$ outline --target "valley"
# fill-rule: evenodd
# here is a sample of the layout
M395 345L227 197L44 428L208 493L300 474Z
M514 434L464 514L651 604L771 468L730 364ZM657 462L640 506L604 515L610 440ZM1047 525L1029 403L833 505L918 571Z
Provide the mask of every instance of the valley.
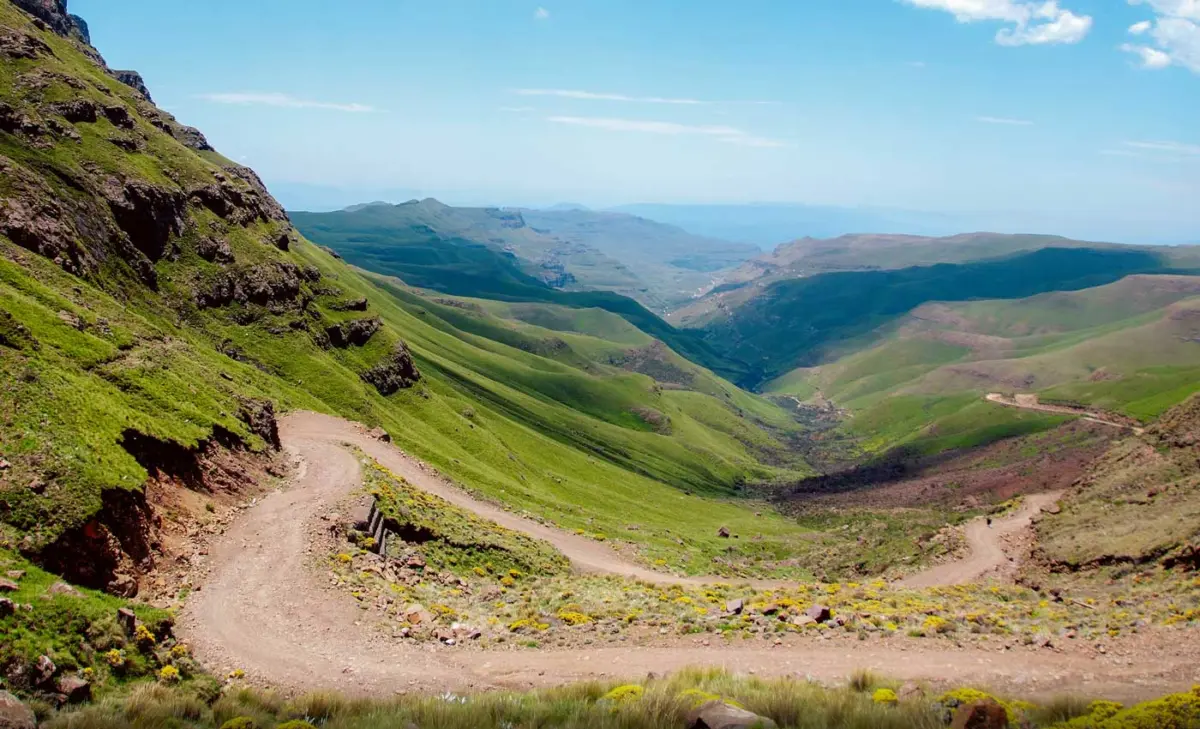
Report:
M974 711L1000 713L1006 726L1115 729L1113 721L1195 720L1200 588L1200 247L1097 244L1049 235L962 234L941 238L886 233L797 238L763 254L761 236L818 209L763 207L755 225L685 206L452 206L433 199L358 204L335 212L286 211L260 176L158 105L138 72L112 70L63 0L0 1L0 728L365 729L372 727L711 727L697 712L752 712L734 727L957 727ZM386 111L272 95L217 94L211 103L354 115L382 124ZM762 150L785 148L732 127L649 126L651 132ZM717 104L526 89L533 98L705 108ZM569 116L550 124L628 131L632 121ZM856 220L904 221L865 211Z

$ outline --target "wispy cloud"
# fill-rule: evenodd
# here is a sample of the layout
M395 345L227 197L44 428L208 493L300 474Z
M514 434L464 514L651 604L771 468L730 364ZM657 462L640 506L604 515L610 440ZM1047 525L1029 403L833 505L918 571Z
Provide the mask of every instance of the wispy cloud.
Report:
M614 93L601 93L579 90L549 89L526 89L513 89L514 94L528 97L543 96L583 100L624 102L658 104L687 105L701 105L708 102L687 98L641 97Z
M335 103L303 99L280 93L240 93L218 93L202 94L200 98L216 103L232 105L249 106L267 106L280 108L303 109L316 109L329 110L353 113L367 113L377 111L373 106L356 103Z
M999 30L994 38L998 44L1010 46L1078 43L1087 36L1093 25L1093 17L1085 15L1078 15L1059 6L1057 0L900 0L916 7L939 10L951 13L959 23L1000 22L1009 26ZM1173 0L1151 0L1169 2Z
M548 20L551 16L550 12L544 7L538 7L534 13L534 18L538 20Z
M923 69L927 67L927 63L923 61L911 61L906 64L910 67L919 69Z
M1123 143L1127 147L1177 157L1200 157L1200 145L1170 141L1127 141Z
M1017 126L1034 126L1034 121L1011 118L988 116L977 116L974 120L983 123L998 125Z
M566 116L553 116L546 119L553 123L580 126L616 132L629 132L668 135L688 135L710 137L717 141L741 146L765 148L777 148L789 146L786 142L756 136L734 127L719 125L692 125L673 122L611 118Z
M1155 70L1177 65L1200 75L1200 0L1129 0L1130 5L1148 5L1155 14L1155 19L1137 22L1129 28L1129 34L1139 38L1140 43L1124 43L1119 49L1137 56L1143 68Z
M535 107L521 106L502 106L498 109L503 112L512 113L531 113L536 111Z
M552 97L576 100L687 106L733 106L737 105L760 106L778 106L781 102L768 100L714 101L683 97L640 96L628 94L571 89L511 88L511 93L526 97Z

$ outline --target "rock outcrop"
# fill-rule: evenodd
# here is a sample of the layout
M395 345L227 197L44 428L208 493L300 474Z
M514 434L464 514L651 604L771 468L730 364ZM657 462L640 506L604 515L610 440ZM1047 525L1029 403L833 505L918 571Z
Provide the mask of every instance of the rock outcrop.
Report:
M152 101L152 98L143 78L139 72L132 70L113 70L112 73L115 78L122 83L138 92L146 101Z
M365 319L359 319L342 322L326 327L325 334L329 345L336 348L343 349L353 346L364 346L382 327L382 321L376 317Z
M303 279L300 267L288 262L276 261L247 267L236 267L219 275L197 294L197 304L203 308L217 308L234 304L256 304L266 306L292 303L299 296Z
M245 423L252 433L258 436L272 448L279 451L282 447L276 416L273 403L268 400L259 400L246 398L241 401L238 418Z
M103 181L102 193L118 226L128 237L131 244L152 262L157 262L164 257L172 239L183 232L185 223L186 199L180 190L154 185L140 180L109 177Z
M382 362L361 375L362 379L376 388L379 393L385 396L391 395L400 390L410 388L420 381L421 376L406 344L400 341L391 355Z

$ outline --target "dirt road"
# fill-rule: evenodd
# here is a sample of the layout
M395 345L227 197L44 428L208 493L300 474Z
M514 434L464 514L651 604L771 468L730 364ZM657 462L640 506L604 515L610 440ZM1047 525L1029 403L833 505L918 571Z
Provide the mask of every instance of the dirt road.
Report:
M986 400L1003 406L1049 413L1072 415L1078 416L1087 421L1126 430L1138 435L1143 434L1145 429L1120 419L1120 416L1106 416L1081 408L1040 403L1036 395L1019 395L1015 397L1010 397L1000 393L991 393L986 396Z
M1029 528L1033 517L1043 509L1058 500L1062 493L1032 494L1025 497L1024 502L1017 511L1004 517L995 519L979 518L967 523L965 534L969 547L969 554L962 559L936 566L901 580L898 584L903 587L920 588L971 583L1015 567L1016 555L1010 555L1005 549L1005 539L1014 536Z
M385 696L398 692L542 686L597 678L640 677L651 671L662 673L693 665L719 666L760 675L807 676L830 683L842 681L856 668L869 668L900 679L931 679L1017 690L1026 695L1049 695L1071 690L1123 699L1144 697L1191 684L1195 658L1168 641L1148 665L1133 666L1116 659L1101 660L1082 654L960 646L901 638L864 643L851 639L789 638L794 643L771 647L766 639L705 647L681 636L676 644L575 650L484 649L396 643L382 637L350 598L331 588L315 568L308 534L337 501L361 483L358 461L342 443L354 443L417 485L501 523L549 540L585 569L673 580L627 563L602 545L572 538L473 499L428 473L394 448L367 437L357 426L325 416L299 412L283 420L281 434L286 447L304 462L288 490L272 493L240 516L209 550L206 580L194 588L177 628L202 662L218 673L240 668L257 681L292 690L338 689L353 694Z

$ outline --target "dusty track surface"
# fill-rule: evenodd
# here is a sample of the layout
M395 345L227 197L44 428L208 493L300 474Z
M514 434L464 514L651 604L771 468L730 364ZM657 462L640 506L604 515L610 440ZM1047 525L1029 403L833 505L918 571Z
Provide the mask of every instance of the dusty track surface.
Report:
M970 551L965 558L939 565L901 580L898 584L903 587L920 588L964 584L977 581L987 576L998 575L1015 568L1018 557L1014 550L1006 550L1006 541L1021 534L1029 528L1035 515L1058 500L1060 493L1041 493L1027 496L1019 509L1010 515L989 521L985 518L975 519L966 525L965 534Z
M218 672L241 668L254 680L292 690L338 689L353 694L385 696L398 692L544 686L597 678L640 677L651 671L662 673L700 664L771 676L799 676L836 684L857 668L870 668L894 677L991 686L1032 695L1050 695L1070 690L1122 699L1152 696L1193 682L1195 657L1166 635L1149 665L1131 665L1115 656L1098 659L1089 654L990 647L954 647L948 643L899 638L876 642L806 638L774 648L765 641L705 647L683 637L665 645L573 650L484 649L395 643L384 638L347 596L326 587L311 562L309 533L341 498L360 485L359 465L342 443L353 443L410 481L477 513L552 542L583 568L674 581L625 562L602 545L563 534L474 499L424 471L418 462L367 436L358 426L321 415L299 413L284 419L281 433L286 447L303 462L289 489L272 494L244 513L210 549L208 579L191 596L177 628L205 665ZM1143 646L1157 639L1145 634L1139 638Z
M1122 419L1118 416L1107 416L1081 408L1039 403L1034 396L1030 402L1021 402L1022 395L1015 399L999 393L990 393L984 398L988 401L1002 406L1057 414L1076 415L1087 421L1113 427L1132 432L1138 435L1144 433L1144 429Z

